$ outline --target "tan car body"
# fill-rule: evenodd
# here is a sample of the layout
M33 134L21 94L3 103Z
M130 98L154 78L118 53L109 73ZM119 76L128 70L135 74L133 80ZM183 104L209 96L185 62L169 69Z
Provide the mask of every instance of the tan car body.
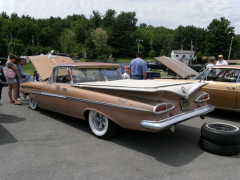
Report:
M204 115L213 110L213 106L207 104L206 100L199 102L194 101L204 93L200 90L206 83L175 81L167 81L139 80L126 80L122 79L110 81L82 82L74 83L74 78L72 74L75 69L94 68L108 68L112 69L116 68L119 74L118 65L103 63L73 63L70 58L60 57L37 56L35 57L29 57L39 72L41 79L45 79L45 81L33 82L26 82L21 85L23 94L32 96L37 105L41 108L53 111L84 120L88 120L88 115L90 111L95 111L102 114L120 126L125 128L143 131L158 132L170 128L176 124L196 116ZM69 83L62 83L54 80L54 75L59 69L63 70L67 68L69 79ZM159 114L154 113L157 105L171 102L174 108L166 112ZM189 100L190 104L189 109L181 110L180 100Z
M215 79L207 78L205 80L208 84L202 88L203 91L209 93L211 98L208 102L216 107L216 109L220 109L232 111L236 111L240 112L240 76L240 65L227 65L223 66L212 66L209 70L213 71L215 69L222 69L222 75L221 72L219 76L223 76L224 77L213 78ZM224 71L229 72L235 72L235 74L233 75L224 74ZM199 79L197 76L195 80ZM199 78L201 75L200 73Z

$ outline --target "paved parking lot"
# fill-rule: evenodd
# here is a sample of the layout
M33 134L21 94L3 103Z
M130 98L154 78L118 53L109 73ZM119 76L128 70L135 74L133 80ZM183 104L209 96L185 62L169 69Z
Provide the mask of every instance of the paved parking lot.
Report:
M4 179L9 180L14 179L23 180L44 179L59 180L63 179L80 180L99 180L103 179L116 180L154 179L159 180L193 180L240 179L239 166L240 160L240 155L227 157L214 155L201 150L198 145L201 125L206 122L225 122L240 126L239 113L223 111L215 111L209 114L204 121L199 118L194 118L178 125L174 133L167 131L155 134L121 129L117 136L108 140L102 140L93 136L88 126L87 122L44 110L40 111L34 111L30 109L27 100L22 100L23 106L11 105L7 96L7 87L4 86L0 108L0 179Z

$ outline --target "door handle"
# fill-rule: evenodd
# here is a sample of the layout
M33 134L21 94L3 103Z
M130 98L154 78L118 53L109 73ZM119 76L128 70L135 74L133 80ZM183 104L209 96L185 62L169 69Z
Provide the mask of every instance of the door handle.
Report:
M235 90L235 87L227 87L227 89L231 90Z

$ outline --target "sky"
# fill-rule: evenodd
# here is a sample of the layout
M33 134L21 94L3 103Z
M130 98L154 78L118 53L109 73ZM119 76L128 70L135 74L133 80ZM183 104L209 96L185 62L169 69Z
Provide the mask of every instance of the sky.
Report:
M59 17L64 18L69 15L78 14L84 14L88 19L94 10L99 11L103 16L108 9L114 9L118 15L121 11L128 12L136 12L136 17L138 20L137 25L143 23L157 27L162 26L172 29L176 29L180 25L186 26L191 25L206 29L213 19L220 19L220 17L224 17L231 22L230 26L235 27L235 33L240 35L240 13L239 9L240 5L240 0L0 0L0 12L6 12L8 16L15 12L19 16L26 15L36 18L34 19L42 18Z

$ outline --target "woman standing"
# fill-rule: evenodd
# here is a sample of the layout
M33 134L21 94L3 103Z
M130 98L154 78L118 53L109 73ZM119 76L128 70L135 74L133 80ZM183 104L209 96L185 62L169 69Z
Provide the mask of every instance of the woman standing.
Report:
M20 57L16 57L15 60L15 64L18 70L18 74L24 79L26 80L24 80L25 82L29 81L30 77L30 74L26 74L22 73L21 59ZM20 84L20 79L17 75L16 78L18 86L17 100L20 100L20 87L21 89Z
M15 103L15 105L21 105L21 104L17 99L18 87L16 77L15 77L11 79L10 78L6 78L8 83L8 94L10 101L10 103ZM23 81L23 80L19 74L18 75L18 71L15 65L14 64L16 56L10 53L9 55L9 59L6 63L6 66L7 68L11 68L19 78ZM12 94L12 90L14 90L14 94Z

